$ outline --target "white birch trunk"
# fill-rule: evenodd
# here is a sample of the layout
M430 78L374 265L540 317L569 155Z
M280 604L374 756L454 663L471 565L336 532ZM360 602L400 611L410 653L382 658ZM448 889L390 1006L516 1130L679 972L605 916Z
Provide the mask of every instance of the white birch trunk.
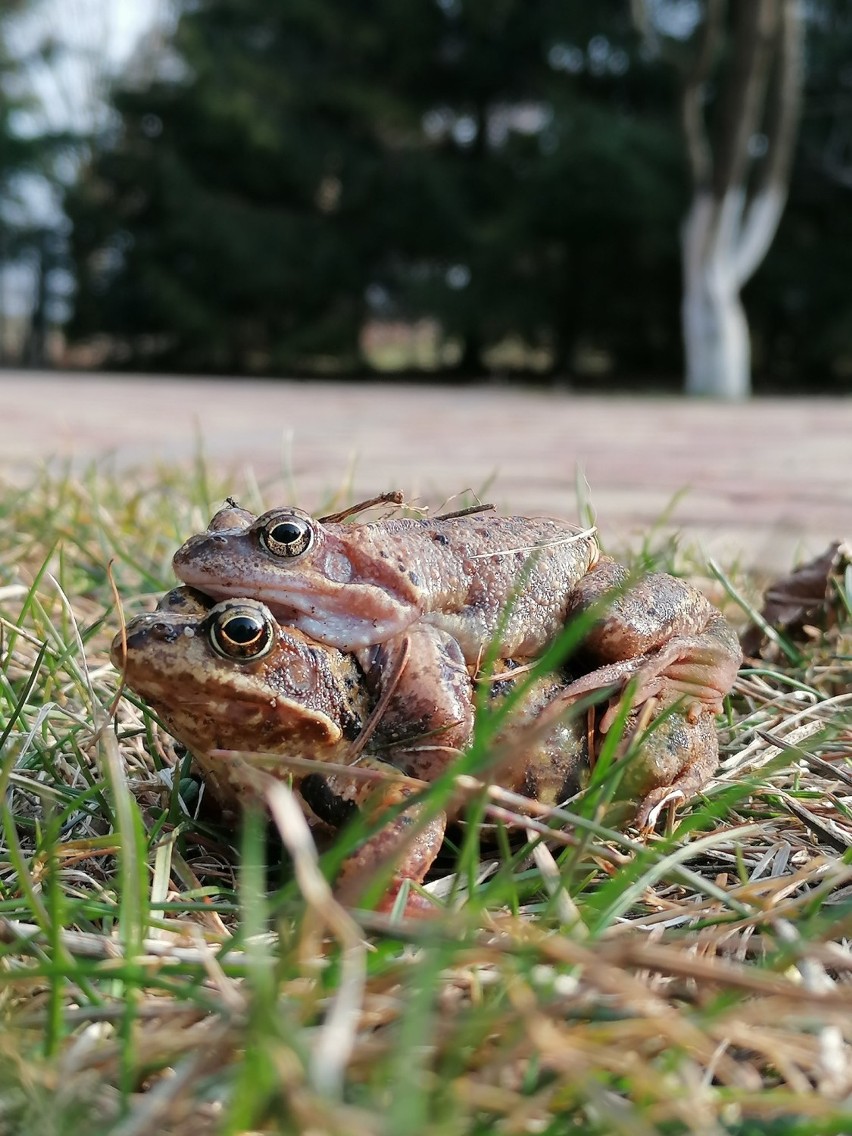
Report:
M698 33L694 62L686 72L680 109L694 196L682 230L683 289L682 316L687 394L741 401L750 395L750 337L740 292L765 257L776 232L785 202L802 93L803 15L799 0L744 0L729 7L725 0L705 0L704 19ZM706 119L706 92L717 58L728 56L721 72L712 141ZM641 30L652 26L646 0L633 0L634 19ZM762 164L755 171L752 141L763 136ZM726 24L726 11L734 17Z
M771 185L756 195L747 207L742 189L730 190L720 202L709 191L697 194L684 224L682 238L684 288L682 318L686 371L686 390L689 395L721 398L733 401L747 399L750 393L751 350L748 323L740 297L741 290L764 258L777 229L786 196L782 189Z
M684 291L682 305L682 318L686 371L686 391L689 395L720 398L732 401L747 399L750 392L750 341L747 321L740 297L741 279L737 254L737 238L742 201L738 195L729 194L721 204L708 192L696 195L684 225L682 238Z
M747 321L737 290L730 287L727 280L708 281L707 277L694 279L686 277L682 309L686 364L686 391L689 395L719 398L731 401L743 401L750 395L750 347Z

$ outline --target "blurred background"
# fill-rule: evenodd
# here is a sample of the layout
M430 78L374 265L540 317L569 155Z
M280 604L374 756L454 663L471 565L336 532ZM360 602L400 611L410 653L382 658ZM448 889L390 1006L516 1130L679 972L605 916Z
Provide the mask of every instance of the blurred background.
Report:
M852 2L845 0L346 0L3 0L0 16L0 363L8 367L97 368L260 376L512 379L593 391L677 391L739 400L752 392L843 393L852 380Z

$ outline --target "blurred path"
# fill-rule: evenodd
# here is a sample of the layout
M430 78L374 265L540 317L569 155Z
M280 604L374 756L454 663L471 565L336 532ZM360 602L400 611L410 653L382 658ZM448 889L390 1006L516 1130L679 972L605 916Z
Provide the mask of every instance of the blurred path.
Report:
M265 488L268 503L296 502L310 510L347 484L354 499L394 487L435 504L470 487L504 510L577 516L576 471L583 470L603 539L610 548L637 543L654 523L683 532L682 545L698 542L704 551L729 563L735 555L746 565L786 569L795 557L820 551L831 537L852 537L852 399L763 401L741 406L662 399L601 398L512 388L345 383L86 376L0 371L0 475L20 479L32 463L59 455L87 461L111 452L120 468L145 471L160 461L189 463L200 436L211 467L233 476L237 496L249 465Z

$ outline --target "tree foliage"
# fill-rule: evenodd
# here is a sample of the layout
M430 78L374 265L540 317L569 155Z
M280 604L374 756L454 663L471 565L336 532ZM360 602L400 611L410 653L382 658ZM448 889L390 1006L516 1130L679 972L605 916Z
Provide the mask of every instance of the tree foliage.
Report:
M676 242L670 219L680 193L675 149L658 113L654 91L642 87L630 62L632 32L627 14L617 2L600 5L594 15L578 0L478 0L402 5L386 0L357 5L330 0L274 5L265 0L212 0L183 12L172 43L181 71L115 93L119 124L111 137L102 138L69 203L79 275L78 334L106 329L133 362L216 371L261 371L360 364L359 337L366 319L435 319L463 369L482 369L484 351L511 336L545 349L554 366L565 366L582 347L626 347L626 360L651 362L650 343L673 348ZM667 284L616 302L650 330L645 338L616 335L611 280L628 261Z
M41 367L46 361L46 346L50 325L57 323L57 312L64 308L68 285L67 222L62 216L59 201L70 172L70 158L79 143L79 137L67 124L52 126L32 80L35 67L48 71L55 58L50 38L24 46L28 37L15 34L29 21L36 23L41 15L49 28L46 0L7 0L0 12L0 271L14 286L3 288L0 297L0 362L22 362Z
M113 96L114 122L98 139L68 200L79 294L71 333L79 339L105 333L112 361L155 368L238 373L363 373L365 325L427 322L436 334L431 366L475 374L507 364L577 376L618 375L621 382L678 381L681 370L679 227L689 205L688 169L678 129L677 75L643 49L625 0L421 0L417 2L329 0L186 0L165 51L141 59ZM839 319L846 254L832 246L819 201L838 201L848 189L807 157L819 131L806 111L789 206L767 268L748 289L756 362L765 382L794 382L804 364L826 384L842 380L848 321ZM839 22L840 3L811 4L808 94L833 97L843 72L842 55L817 24L820 10ZM822 278L812 294L797 267L822 257ZM835 304L830 313L810 298L817 294Z
M12 0L0 13L0 273L6 272L30 250L32 233L21 200L20 185L21 175L32 171L38 167L41 148L36 140L22 136L15 123L16 116L24 104L20 83L20 66L7 49L6 38L8 19L25 7L23 0ZM8 354L7 312L0 307L0 362Z

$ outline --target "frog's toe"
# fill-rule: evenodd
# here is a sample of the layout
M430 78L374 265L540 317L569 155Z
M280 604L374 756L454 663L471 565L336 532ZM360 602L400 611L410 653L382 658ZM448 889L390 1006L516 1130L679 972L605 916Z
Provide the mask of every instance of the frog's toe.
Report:
M716 715L722 712L724 695L729 691L735 678L738 661L728 657L722 662L715 644L709 646L703 637L675 637L656 651L636 660L633 671L628 680L632 685L630 700L632 709L638 708L651 699L661 697L668 703L679 701L681 711L693 725L706 713ZM609 710L602 726L603 731L609 728L617 711L616 707Z
M710 747L694 763L689 765L671 783L660 785L649 791L642 799L638 807L634 824L641 830L647 830L655 827L663 810L667 806L688 801L697 795L710 778L717 762L717 747Z
M446 909L441 905L430 900L426 895L412 888L408 891L401 914L406 919L424 919L433 918L446 913ZM382 914L391 914L396 907L403 885L402 881L397 881L388 890L377 904L375 910Z
M661 786L646 795L638 808L634 824L641 832L655 828L663 809L668 806L687 799L686 792L676 784L669 786Z

